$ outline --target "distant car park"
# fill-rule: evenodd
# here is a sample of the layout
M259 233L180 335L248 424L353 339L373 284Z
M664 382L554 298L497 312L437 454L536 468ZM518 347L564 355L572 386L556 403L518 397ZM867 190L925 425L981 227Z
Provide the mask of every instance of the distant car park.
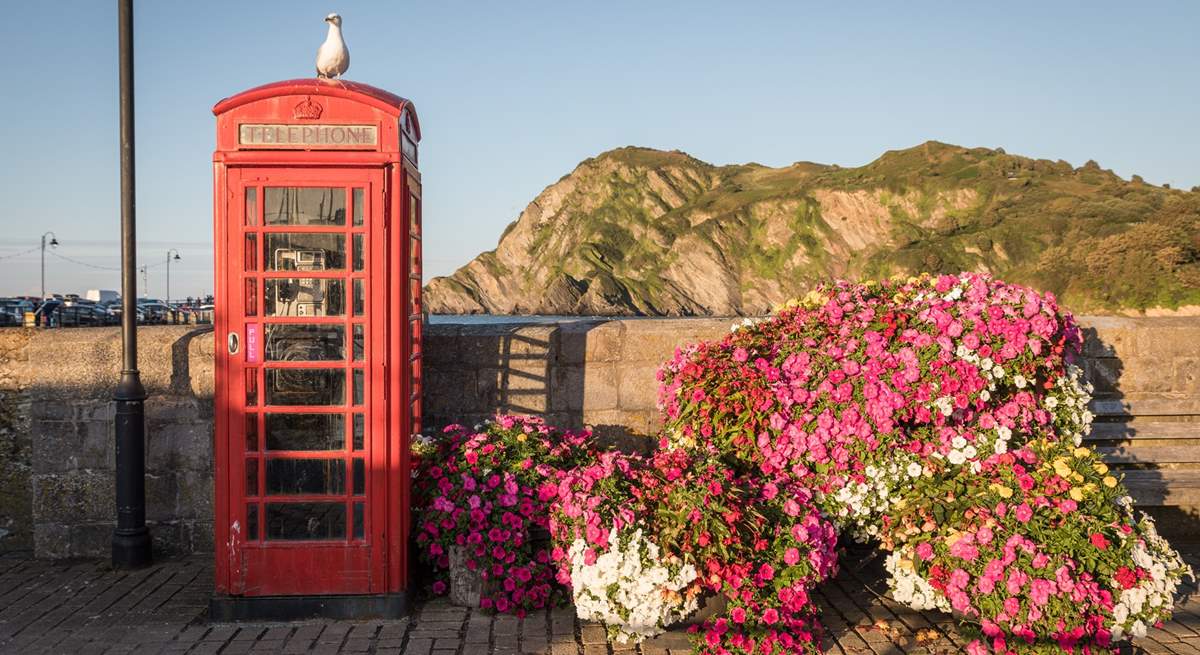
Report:
M71 294L40 299L26 297L0 298L0 327L16 327L28 325L39 327L95 327L120 325L123 309L122 301L109 299L99 302ZM180 304L169 304L156 299L144 298L138 300L136 307L137 324L147 325L210 323L212 306L198 304L187 306ZM32 323L26 323L27 316L32 316Z

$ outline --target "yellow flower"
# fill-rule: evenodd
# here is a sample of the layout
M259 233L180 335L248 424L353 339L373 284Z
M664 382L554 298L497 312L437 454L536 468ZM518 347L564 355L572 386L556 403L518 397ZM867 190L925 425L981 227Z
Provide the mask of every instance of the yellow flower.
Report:
M1053 461L1053 467L1055 472L1060 476L1065 478L1069 476L1072 472L1071 468L1066 464L1065 460L1060 458Z
M1081 482L1085 479L1081 474L1077 472L1073 472L1070 476L1071 480L1075 482Z
M1105 463L1101 462L1097 462L1093 464L1093 468L1097 473L1102 475L1108 473L1109 469Z
M527 439L527 435L523 433L519 434L516 436L518 442L525 442Z
M995 492L1002 498L1006 499L1011 498L1013 494L1013 490L1011 488L997 484L993 484L992 487Z
M1083 492L1079 487L1074 487L1070 489L1069 495L1072 499L1078 502L1083 500Z
M1113 488L1117 485L1117 481L1115 477L1111 476L1105 476L1102 481L1105 486L1109 488Z
M1080 446L1074 449L1074 456L1078 458L1082 458L1086 457L1091 454L1092 451L1088 448Z

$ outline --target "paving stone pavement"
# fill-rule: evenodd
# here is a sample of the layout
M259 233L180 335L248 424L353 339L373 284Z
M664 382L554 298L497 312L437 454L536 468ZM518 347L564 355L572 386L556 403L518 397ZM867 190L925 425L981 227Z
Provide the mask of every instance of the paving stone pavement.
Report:
M690 651L687 634L672 631L636 646L608 642L602 625L578 622L569 607L536 613L522 619L455 607L440 599L416 603L412 616L396 621L316 621L250 624L211 623L204 617L212 582L211 555L165 561L138 572L113 571L104 561L35 561L24 554L0 554L0 653L89 655L105 653L220 654L266 653L313 654L354 653L430 655L514 654L573 655L680 655ZM863 563L845 562L842 573L815 593L827 631L825 652L837 655L946 654L963 652L964 642L949 615L908 610L876 594L884 589L879 557ZM1133 653L1200 655L1200 594L1193 582L1173 619L1125 651ZM1200 544L1187 549L1189 562L1200 572Z

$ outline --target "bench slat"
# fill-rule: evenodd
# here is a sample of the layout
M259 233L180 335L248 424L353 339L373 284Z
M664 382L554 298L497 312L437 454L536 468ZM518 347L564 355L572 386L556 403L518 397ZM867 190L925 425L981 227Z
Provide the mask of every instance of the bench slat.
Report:
M1140 394L1136 396L1115 398L1111 397L1101 397L1093 399L1090 406L1091 411L1098 416L1107 417L1142 416L1183 416L1200 415L1200 398L1192 396L1174 396L1166 394Z
M1105 446L1097 447L1096 451L1100 453L1104 462L1111 464L1130 464L1134 463L1153 464L1180 463L1200 463L1200 445L1139 446L1135 443L1125 446Z
M1200 504L1200 469L1186 469L1182 470L1133 470L1123 471L1124 481L1136 504L1147 506L1180 505L1193 505Z
M1200 423L1170 422L1139 422L1132 423L1093 423L1091 434L1085 438L1089 441L1151 439L1200 439Z

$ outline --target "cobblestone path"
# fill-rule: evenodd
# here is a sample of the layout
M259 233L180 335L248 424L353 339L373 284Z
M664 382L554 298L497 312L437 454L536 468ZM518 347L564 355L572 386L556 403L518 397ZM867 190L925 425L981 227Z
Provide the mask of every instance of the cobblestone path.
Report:
M138 572L119 572L98 561L42 562L17 554L0 554L0 653L86 655L106 653L221 654L266 653L348 653L454 655L534 653L552 655L676 655L689 652L687 634L671 632L637 646L607 642L603 626L577 622L570 608L537 613L522 620L452 606L440 599L416 604L410 618L393 621L310 621L294 623L211 624L204 615L212 585L211 555L165 561ZM847 564L836 579L822 586L816 595L827 629L826 652L834 654L875 655L914 653L937 655L962 652L963 641L948 614L910 611L876 594L884 589L879 559L861 565ZM1173 620L1139 641L1130 652L1200 655L1200 596L1194 583ZM1200 572L1200 546L1192 546L1187 557Z

